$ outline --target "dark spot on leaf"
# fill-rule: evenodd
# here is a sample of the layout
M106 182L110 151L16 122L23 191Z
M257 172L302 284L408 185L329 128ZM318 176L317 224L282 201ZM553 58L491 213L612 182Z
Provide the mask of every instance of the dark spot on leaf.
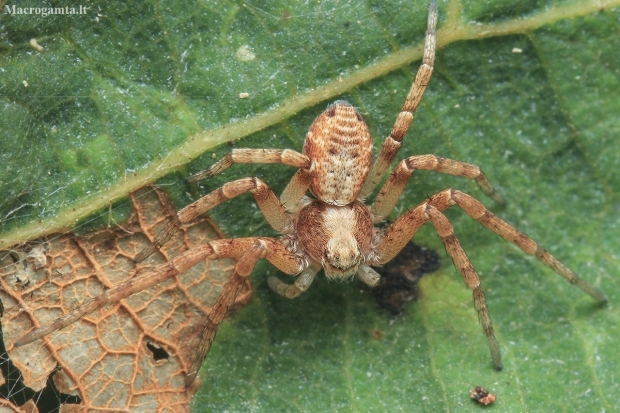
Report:
M404 306L407 302L417 300L419 292L418 287L419 280L425 275L436 271L440 266L439 256L434 251L420 247L410 242L403 249L395 258L382 267L373 268L382 276L378 286L371 289L371 293L379 306L383 308L395 316L401 314Z
M152 353L154 362L155 361L157 361L170 358L169 357L169 353L162 348L155 345L150 342L147 342L146 345L147 349Z

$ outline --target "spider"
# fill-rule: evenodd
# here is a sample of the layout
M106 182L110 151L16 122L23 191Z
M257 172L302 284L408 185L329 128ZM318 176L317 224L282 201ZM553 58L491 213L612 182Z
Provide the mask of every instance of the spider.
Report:
M210 313L198 349L186 376L186 387L192 383L214 339L218 327L259 259L266 259L283 272L297 277L293 284L287 284L275 277L268 278L268 285L276 292L288 298L295 298L307 290L320 270L330 279L343 280L357 277L370 287L378 285L381 276L371 267L386 263L398 254L422 225L430 221L468 287L472 290L475 308L487 339L495 368L501 371L502 361L480 280L454 233L452 226L442 212L455 204L471 217L538 260L600 302L607 301L603 293L582 279L526 235L493 214L474 198L458 190L446 189L431 196L384 229L374 227L391 212L415 170L431 170L474 180L485 194L499 204L505 203L478 166L429 154L411 156L399 162L369 207L362 201L373 192L394 159L430 79L434 63L438 6L433 0L430 4L422 63L391 132L386 138L377 158L373 164L373 145L368 128L358 110L345 101L336 101L318 116L307 132L302 153L289 149L235 149L208 169L191 176L188 181L195 182L219 173L236 163L280 163L299 168L279 198L261 179L252 177L231 181L181 210L176 220L154 238L151 246L137 255L135 261L142 261L160 247L184 224L231 198L250 192L270 225L283 235L279 238L254 237L217 240L183 253L170 262L116 286L65 315L49 326L34 330L15 344L23 345L63 327L110 302L116 301L185 271L205 258L214 259L232 257L238 259L233 273ZM314 197L306 196L309 189Z

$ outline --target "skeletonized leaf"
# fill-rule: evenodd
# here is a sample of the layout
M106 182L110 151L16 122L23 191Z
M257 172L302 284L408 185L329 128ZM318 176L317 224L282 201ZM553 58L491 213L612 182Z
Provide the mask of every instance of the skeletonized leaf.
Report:
M209 219L202 219L187 226L172 238L161 251L137 266L131 260L175 214L167 195L154 188L148 187L131 194L134 212L122 226L112 222L109 228L82 235L64 234L29 243L27 247L1 252L0 283L2 287L0 295L7 311L3 319L4 339L10 359L23 376L23 385L37 390L43 388L50 372L58 365L63 369L54 376L59 390L66 394L79 395L81 403L63 405L61 412L103 409L118 411L183 411L188 409L190 393L184 388L185 372L189 366L207 314L229 276L233 261L229 259L215 261L205 260L183 274L132 296L118 303L112 303L61 330L33 343L15 348L11 344L34 327L50 324L59 316L105 290L165 262L190 248L221 237L221 233ZM32 404L47 396L36 395L21 411L28 412L36 411ZM248 291L239 300L248 299Z

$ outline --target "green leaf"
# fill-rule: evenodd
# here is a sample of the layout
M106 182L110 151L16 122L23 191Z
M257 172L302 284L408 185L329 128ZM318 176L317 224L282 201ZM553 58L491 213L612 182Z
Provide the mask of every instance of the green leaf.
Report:
M418 233L415 241L443 253L443 269L422 281L422 297L395 321L381 311L358 285L328 283L321 277L299 300L287 301L265 288L266 275L277 273L268 263L259 265L253 279L257 289L253 302L222 327L206 364L202 388L194 404L195 411L477 411L480 407L469 400L469 389L479 384L498 394L497 411L618 411L618 268L620 213L619 151L620 1L453 1L440 3L440 29L435 73L399 156L428 153L478 164L510 201L505 209L492 205L470 181L432 173L416 173L391 219L445 187L459 188L481 199L491 210L532 237L587 280L608 293L609 305L601 307L538 262L456 210L448 212L456 233L480 275L504 360L504 372L494 372L470 294L429 226ZM170 190L180 207L229 180L256 174L279 193L294 172L283 166L238 166L193 188L183 183L183 177L207 166L230 150L229 139L238 147L301 148L306 129L331 100L345 99L361 109L378 146L390 129L419 64L428 2L202 2L166 3L134 1L97 3L83 16L0 15L0 89L2 120L0 131L0 249L53 232L78 228L104 207L100 221L109 221L107 207L138 187L156 180ZM219 225L231 236L274 235L248 195L212 211ZM45 49L39 53L29 45L32 37ZM25 0L20 7L39 5Z

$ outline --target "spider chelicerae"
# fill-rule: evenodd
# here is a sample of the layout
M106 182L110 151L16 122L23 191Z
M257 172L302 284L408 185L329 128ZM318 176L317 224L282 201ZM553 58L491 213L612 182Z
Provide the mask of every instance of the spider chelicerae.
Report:
M150 247L136 256L136 262L142 261L167 241L181 226L227 200L248 192L252 194L269 224L283 235L279 238L255 237L216 240L175 257L171 262L116 286L65 315L49 326L38 329L23 337L16 345L23 345L63 327L110 302L117 301L182 272L206 258L216 259L230 257L238 259L233 273L210 313L193 363L187 373L186 385L191 384L209 350L219 325L259 259L265 258L283 272L297 277L293 284L287 284L275 277L268 278L269 287L286 298L295 298L308 289L317 273L323 269L328 279L347 279L356 276L368 286L377 286L381 276L371 267L387 263L398 254L422 225L430 221L467 285L473 292L474 304L488 342L495 368L502 369L501 357L479 278L454 233L452 226L442 212L456 204L471 217L527 253L535 255L541 262L600 302L607 301L603 293L577 276L568 268L526 235L490 212L477 200L459 190L447 189L429 197L384 229L374 227L391 212L415 170L431 170L474 180L485 194L499 204L505 204L504 199L493 187L478 166L429 154L410 156L397 165L369 207L362 201L373 192L394 159L430 79L434 64L438 8L433 0L430 7L422 63L391 132L384 142L377 159L372 163L373 145L368 128L359 112L346 101L336 101L320 114L308 130L302 153L289 149L235 149L208 169L188 178L193 182L218 174L235 163L280 163L299 168L279 198L264 182L257 178L243 178L228 183L181 210L176 220L157 236ZM309 189L314 198L306 196Z

